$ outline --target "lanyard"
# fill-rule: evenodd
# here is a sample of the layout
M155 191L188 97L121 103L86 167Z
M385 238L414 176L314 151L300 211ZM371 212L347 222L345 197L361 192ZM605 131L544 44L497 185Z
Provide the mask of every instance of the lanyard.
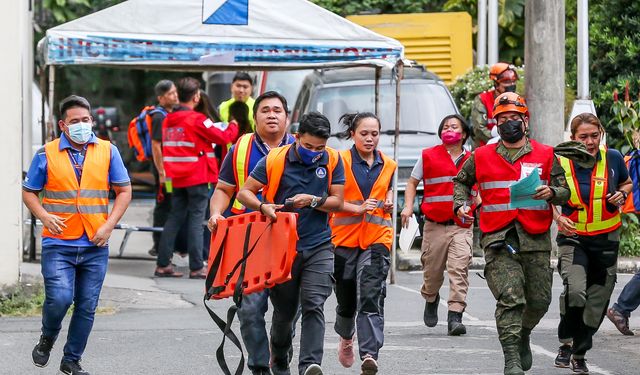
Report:
M80 183L82 172L83 165L81 165L73 154L68 148L67 152L71 160L71 161L78 183Z

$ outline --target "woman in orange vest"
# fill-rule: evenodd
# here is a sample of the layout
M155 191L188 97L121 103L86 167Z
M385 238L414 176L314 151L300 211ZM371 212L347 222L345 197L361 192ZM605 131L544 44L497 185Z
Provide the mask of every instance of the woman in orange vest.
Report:
M598 118L591 113L583 113L571 120L571 139L583 143L588 151L594 158L594 162L589 165L561 157L560 162L563 167L571 193L570 199L562 208L561 213L553 212L558 226L557 242L559 251L558 268L563 280L564 290L560 299L561 316L558 333L561 344L555 362L556 367L571 367L574 373L587 374L588 370L584 356L592 346L592 338L603 320L616 279L621 220L619 208L625 201L632 188L632 184L622 155L617 151L600 144L604 130Z
M353 339L357 326L359 355L362 360L362 374L376 374L378 354L384 339L384 307L385 285L390 263L389 253L393 239L391 213L393 209L392 179L396 168L396 162L377 150L381 127L379 119L372 113L343 114L340 120L347 130L339 137L354 140L354 147L340 152L344 165L345 174L344 209L332 216L331 225L335 250L334 277L336 281L335 291L338 303L334 328L340 337L338 356L340 363L345 367L351 367L354 362Z
M424 196L420 209L425 218L422 245L423 284L421 292L426 301L423 317L425 325L435 327L438 321L439 290L444 280L443 273L446 265L449 277L450 287L448 306L448 335L460 335L466 333L466 328L462 323L462 314L466 307L466 298L468 287L468 268L472 254L472 230L473 220L462 221L453 214L453 179L470 155L463 146L470 134L469 126L460 115L454 114L445 117L440 123L438 134L443 143L423 150L422 154L413 170L405 191L405 206L401 213L403 226L407 226L409 218L413 215L413 204L418 184L422 181L424 186ZM474 208L471 200L467 206Z

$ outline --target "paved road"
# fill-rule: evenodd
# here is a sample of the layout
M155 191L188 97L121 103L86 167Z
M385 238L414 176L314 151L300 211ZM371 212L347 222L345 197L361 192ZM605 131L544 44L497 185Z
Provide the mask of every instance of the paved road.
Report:
M186 279L151 279L155 263L148 260L112 259L100 306L117 308L116 314L98 315L84 360L85 367L94 374L222 374L215 362L215 351L222 337L202 306L203 282ZM443 301L439 310L440 322L436 328L426 328L422 322L423 301L419 293L421 278L420 273L404 272L398 273L397 284L389 286L386 307L385 345L380 354L380 374L391 375L502 374L502 354L498 343L493 316L495 302L484 281L473 271L470 276L471 287L464 321L468 328L468 334L459 338L446 336L446 307ZM0 374L55 374L61 356L64 333L54 349L51 364L45 369L37 369L30 362L30 352L39 334L39 318L0 318ZM640 329L637 336L627 337L620 335L606 319L594 340L596 348L588 354L588 362L593 374L640 374ZM552 363L557 348L556 329L558 321L557 299L562 287L557 274L554 279L554 297L550 310L533 334L534 366L530 374L570 374L570 370L553 368ZM357 365L350 369L343 369L336 360L337 337L332 328L335 317L335 296L331 295L325 307L327 326L325 338L325 356L323 365L326 374L359 374ZM150 245L150 236L146 234L133 234L126 254L144 258ZM132 224L145 225L149 219L149 205L136 203L128 212L124 221ZM631 275L620 275L614 294L615 299ZM216 311L222 315L229 305L229 300L213 302ZM37 264L24 264L24 275L38 275ZM114 234L112 254L116 254L122 232ZM640 312L631 321L632 327L640 328ZM237 359L237 353L229 345L228 358ZM441 294L445 300L447 289L443 288Z

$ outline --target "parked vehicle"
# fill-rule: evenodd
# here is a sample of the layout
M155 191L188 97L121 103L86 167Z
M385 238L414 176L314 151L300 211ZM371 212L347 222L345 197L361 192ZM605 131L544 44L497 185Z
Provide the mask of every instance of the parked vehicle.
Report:
M452 97L444 83L434 74L421 67L412 67L404 69L404 78L401 84L401 103L398 172L399 190L402 192L413 167L423 148L433 146L440 143L437 133L438 125L444 116L459 112ZM314 71L306 77L293 110L292 123L297 123L301 115L313 111L320 111L330 120L334 136L343 130L337 122L342 114L356 112L375 112L375 69L365 68L356 68L320 70ZM378 148L387 155L393 156L393 146L395 126L395 100L396 84L391 79L391 69L383 69L380 81L380 116L382 132ZM351 141L344 141L332 136L328 144L337 149L345 149L350 147Z

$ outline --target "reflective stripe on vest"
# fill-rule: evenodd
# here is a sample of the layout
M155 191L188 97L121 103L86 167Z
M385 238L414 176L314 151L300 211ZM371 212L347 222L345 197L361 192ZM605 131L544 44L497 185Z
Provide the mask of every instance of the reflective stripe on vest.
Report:
M431 203L438 202L452 202L453 200L453 196L449 195L447 196L436 196L424 197L423 202Z
M339 217L334 218L332 222L333 226L343 226L347 225L360 224L364 222L388 227L392 228L392 220L385 219L381 217L367 213L366 214L353 216Z
M253 144L254 134L252 133L247 133L238 140L234 149L233 156L233 166L236 183L235 189L236 193L244 186L249 173L249 162ZM233 203L232 212L239 214L243 213L246 209L236 198Z
M574 209L574 213L569 217L575 224L577 234L584 235L592 235L609 232L618 228L621 224L621 219L619 211L610 214L606 209L607 196L608 192L608 171L606 151L606 146L599 146L600 159L593 168L589 204L584 203L584 200L580 193L579 184L575 175L574 166L572 161L564 157L560 157L560 162L565 172L566 179L570 189L571 195L568 203Z
M61 235L54 235L45 228L42 236L70 240L80 238L85 232L91 240L99 227L103 225L107 220L109 204L109 190L108 177L111 154L111 143L102 140L88 145L83 166L82 176L79 182L66 150L59 150L59 138L45 145L45 152L47 160L47 181L43 189L43 207L46 211L57 215L65 221L66 227Z
M423 182L424 185L430 185L444 183L452 182L455 176L445 176L441 177L424 179Z
M194 142L182 141L165 141L167 142L163 142L162 146L165 147L189 147L194 148L196 147Z
M164 156L163 159L164 162L169 162L188 163L197 162L199 157L195 156L182 156L184 157L176 156Z

